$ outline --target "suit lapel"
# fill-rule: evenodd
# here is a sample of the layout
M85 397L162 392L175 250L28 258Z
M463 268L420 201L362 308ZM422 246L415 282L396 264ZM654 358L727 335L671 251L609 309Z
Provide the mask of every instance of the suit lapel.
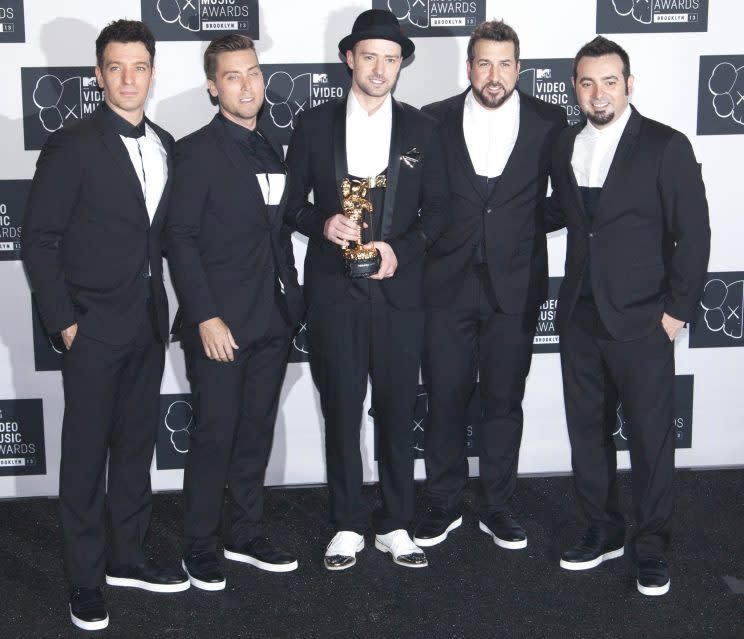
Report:
M106 121L106 114L102 111L96 110L93 116L101 134L104 145L113 156L118 164L123 174L126 178L131 188L141 205L141 213L146 218L148 226L151 224L147 210L141 183L137 175L133 165L128 151L125 145L121 139Z
M621 136L601 192L597 207L596 216L597 220L603 212L607 201L612 201L616 198L614 192L620 184L627 184L625 180L620 179L626 167L639 136L641 117L633 107L629 105L632 110L630 117Z
M383 225L381 231L381 239L385 240L390 237L395 207L395 201L399 179L402 150L403 135L405 127L403 120L404 116L402 107L396 100L391 97L392 103L392 123L387 171L387 178L384 201Z
M285 176L285 187L283 190L278 206L268 206L269 222L275 227L277 220L283 220L283 210L286 204L287 192L286 184L288 183L288 169L284 159L284 155L282 147L276 144L272 138L262 132L264 131L259 131L263 139L269 144L276 155L279 159ZM282 214L278 214L281 210Z
M251 202L257 201L263 204L264 200L257 178L252 167L241 151L236 141L230 137L218 115L216 115L209 126L215 137L219 148L227 157L239 175L240 183L245 184L246 188L250 191L250 195L246 202L247 206ZM269 216L266 211L268 207L262 205L262 215L265 217Z
M482 185L477 178L467 146L464 133L463 121L465 100L470 89L462 93L456 107L452 112L445 125L445 134L464 172L471 184L475 193L483 200L485 200L485 194Z
M335 180L336 188L339 200L338 210L342 210L341 199L341 184L344 178L348 177L348 168L346 154L346 117L347 97L337 102L334 110L333 123L333 156Z
M572 160L576 138L586 125L586 122L583 126L576 126L571 128L568 138L566 151L562 156L565 162L564 169L571 187L571 191L576 203L578 209L581 213L582 221L588 224L589 218L584 205L584 199L581 194L572 164Z
M521 162L528 158L533 158L537 144L538 131L533 121L533 114L527 101L524 97L520 96L518 133L515 143L500 177L488 200L497 202L499 198L515 181L511 179L512 174L517 173L522 169Z
M153 215L152 224L153 226L160 221L166 210L169 197L170 189L172 184L173 170L172 148L169 141L157 126L153 125L153 123L146 119L147 124L151 126L152 130L156 132L166 152L166 159L167 173L166 180L154 217Z

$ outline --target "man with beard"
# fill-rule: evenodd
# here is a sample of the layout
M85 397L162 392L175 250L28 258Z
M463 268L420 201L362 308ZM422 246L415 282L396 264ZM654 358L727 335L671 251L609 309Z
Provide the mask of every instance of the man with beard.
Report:
M309 238L305 267L305 294L309 305L308 320L311 368L319 390L325 422L325 441L331 516L336 532L325 552L325 568L340 571L355 565L357 552L363 549L369 514L362 495L363 471L360 449L360 420L369 377L371 380L383 506L374 513L375 547L390 554L397 564L414 568L427 566L425 555L411 540L406 529L414 516L413 454L412 422L418 381L423 324L423 256L440 235L449 220L446 205L446 175L441 144L433 120L411 107L391 99L402 61L413 53L414 43L404 36L395 17L386 10L368 10L359 15L350 34L338 46L352 72L352 87L348 96L322 105L301 115L288 150L289 182L285 219ZM345 274L341 248L360 240L358 227L342 214L341 185L345 177L368 178L370 185L367 197L373 204L366 247L378 249L382 260L377 273L368 278L352 279ZM308 191L314 190L314 204L307 202Z
M519 38L512 28L500 20L481 23L470 37L466 69L472 86L463 93L423 108L440 121L446 147L452 221L442 238L428 253L426 267L426 324L424 376L429 386L429 423L425 441L426 491L430 507L415 531L415 543L430 547L445 540L449 532L461 525L463 494L468 476L466 452L467 409L478 379L482 412L480 427L480 470L479 527L501 548L520 549L527 546L526 532L509 511L509 501L515 489L523 422L521 405L530 364L538 309L547 294L547 251L543 216L552 146L566 120L564 110L514 90L519 76Z
M675 427L673 419L674 341L685 322L691 318L702 290L709 255L710 235L705 189L691 145L683 134L640 115L628 102L633 86L628 55L619 45L600 36L581 48L574 61L573 80L578 102L588 122L563 132L556 146L552 172L556 221L550 225L568 227L565 274L559 294L558 311L565 405L577 496L589 526L581 541L564 552L559 563L566 570L586 570L624 554L625 521L619 507L616 480L616 452L612 436L617 392L631 427L628 440L632 470L633 496L636 519L637 588L643 595L664 595L671 584L665 554L669 543L672 518Z
M170 266L181 305L173 328L181 333L194 399L197 427L191 436L184 477L184 511L183 562L192 585L205 590L223 590L226 582L215 553L221 530L226 558L272 572L294 571L299 564L293 555L275 546L265 535L262 523L264 475L270 452L280 391L286 368L291 336L304 311L293 259L290 229L283 224L279 205L284 191L285 171L281 147L272 143L257 127L257 117L264 100L264 83L252 39L235 33L212 40L203 57L209 92L219 103L219 111L210 123L176 144L174 189L167 232ZM223 524L223 501L227 483L228 504Z

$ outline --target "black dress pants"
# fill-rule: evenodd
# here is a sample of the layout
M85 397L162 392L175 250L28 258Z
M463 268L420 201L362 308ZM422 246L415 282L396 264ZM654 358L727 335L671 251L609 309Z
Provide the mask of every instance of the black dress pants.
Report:
M518 460L523 427L522 401L531 362L535 324L533 314L505 314L500 310L486 279L487 273L474 270L468 274L452 308L427 308L424 374L429 390L428 425L425 436L426 492L431 505L442 508L453 514L459 513L462 506L462 496L468 477L466 446L467 409L479 378L482 415L479 430L481 447L479 468L480 486L478 509L481 517L504 511L516 487Z
M240 344L232 363L207 359L196 327L191 327L183 337L183 342L194 401L196 427L191 436L184 474L184 532L182 542L183 554L215 551L221 534L225 545L240 546L254 537L263 535L263 496L265 472L271 449L280 393L286 369L291 335L288 327L277 311L269 333L264 339L249 345ZM226 484L228 503L223 513Z
M150 470L157 430L160 386L164 363L164 345L155 337L150 317L143 317L141 329L133 342L123 346L114 346L90 338L78 331L70 350L64 353L62 367L65 404L62 432L60 478L60 504L62 528L65 545L65 567L68 580L73 587L97 587L104 583L106 565L116 568L142 563L145 559L142 544L149 525L151 510ZM106 543L106 518L109 525L109 544ZM108 482L106 474L108 458Z
M567 425L571 447L574 478L579 503L588 522L610 534L622 532L625 523L619 509L616 481L616 451L612 434L615 423L615 398L619 395L629 427L628 440L632 472L633 500L638 532L635 543L639 559L662 557L669 543L673 505L674 446L675 434L673 417L674 347L660 323L650 335L628 342L616 341L603 331L596 331L585 321L577 321L575 312L560 335L563 380ZM589 314L581 311L580 318Z
M382 507L373 513L374 531L380 534L407 527L414 517L415 502L413 475L413 419L417 390L423 330L423 310L397 310L378 297L375 301L356 300L310 307L308 317L311 368L320 395L325 424L325 444L331 520L337 530L350 530L362 534L368 529L369 511L362 494L363 470L360 449L360 429L363 405L369 377L372 385L372 401L378 445L377 453Z

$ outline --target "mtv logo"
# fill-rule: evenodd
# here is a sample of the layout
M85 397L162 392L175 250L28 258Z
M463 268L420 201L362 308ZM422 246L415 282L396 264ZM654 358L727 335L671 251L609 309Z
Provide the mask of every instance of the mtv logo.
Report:
M312 80L313 84L328 84L328 73L312 73Z
M93 76L89 77L83 77L82 79L82 83L83 87L97 87L97 80L96 76Z
M548 69L536 69L536 75L537 79L551 79L552 75L552 69L546 68Z

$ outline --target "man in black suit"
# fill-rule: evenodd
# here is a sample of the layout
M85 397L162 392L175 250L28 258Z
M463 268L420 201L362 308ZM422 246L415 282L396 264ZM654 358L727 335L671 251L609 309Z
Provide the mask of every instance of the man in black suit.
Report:
M628 55L619 45L600 36L580 49L574 61L574 87L587 123L562 132L553 158L553 197L558 220L550 225L568 227L565 273L559 294L558 317L566 414L578 500L590 527L580 542L562 554L560 565L568 570L586 570L624 553L625 521L619 509L616 481L616 452L612 438L617 393L630 424L629 442L636 521L637 589L645 595L662 595L669 590L670 581L665 552L669 542L672 517L675 427L673 421L674 341L685 322L691 318L702 289L709 255L710 233L704 184L690 143L682 133L644 117L628 103L633 86Z
M196 429L191 436L184 477L184 566L193 585L206 590L224 589L225 579L216 557L226 484L229 505L224 515L224 556L271 572L286 572L297 568L297 559L269 542L262 525L264 475L271 448L279 397L286 368L291 335L305 312L292 255L291 230L283 224L280 209L285 180L283 152L257 128L257 116L264 100L264 83L252 39L235 33L213 40L204 53L204 66L210 94L219 101L219 112L209 124L176 143L175 176L167 229L169 262L181 305L173 329L181 334L195 401Z
M50 334L60 332L66 348L62 368L65 401L60 472L60 503L67 577L71 585L70 612L74 625L90 631L108 626L108 617L101 589L104 578L109 585L136 587L156 592L175 592L190 587L183 573L170 574L146 559L142 546L151 511L150 470L159 412L159 391L164 362L164 346L168 336L168 306L162 279L161 236L170 189L172 137L144 116L144 106L152 80L155 42L150 30L141 22L119 20L108 25L96 40L96 76L106 100L92 116L51 135L39 157L24 222L23 257L45 327ZM106 518L111 536L106 544Z
M538 309L547 294L547 253L543 218L552 146L566 120L564 110L515 90L519 74L519 39L514 29L499 20L481 23L473 32L468 47L467 70L471 86L463 93L423 108L440 121L446 146L452 223L428 255L425 270L427 305L424 377L429 386L429 420L425 440L426 490L430 506L415 532L415 543L430 547L445 540L449 532L462 524L462 499L468 476L466 452L467 407L479 380L481 405L479 526L500 548L519 549L527 546L526 532L509 511L508 503L515 489L523 424L522 401L530 365Z
M412 542L406 529L414 514L412 421L418 380L423 324L423 265L425 253L438 238L448 222L446 174L441 144L433 120L411 107L390 97L403 60L413 54L414 44L404 36L394 16L386 10L367 10L357 17L351 34L338 44L353 75L350 95L315 108L300 117L288 151L289 181L285 220L309 238L305 267L304 289L309 306L308 323L311 368L320 393L324 419L331 518L337 532L326 549L325 566L332 571L351 567L363 545L369 517L362 495L363 472L360 451L360 420L369 377L372 383L382 507L374 513L375 545L402 566L425 567L426 555ZM352 279L345 275L341 249L360 237L356 226L341 214L341 181L346 177L369 178L374 185L367 194L374 207L365 236L382 257L378 273L366 279ZM314 204L307 202L308 191L314 191Z

